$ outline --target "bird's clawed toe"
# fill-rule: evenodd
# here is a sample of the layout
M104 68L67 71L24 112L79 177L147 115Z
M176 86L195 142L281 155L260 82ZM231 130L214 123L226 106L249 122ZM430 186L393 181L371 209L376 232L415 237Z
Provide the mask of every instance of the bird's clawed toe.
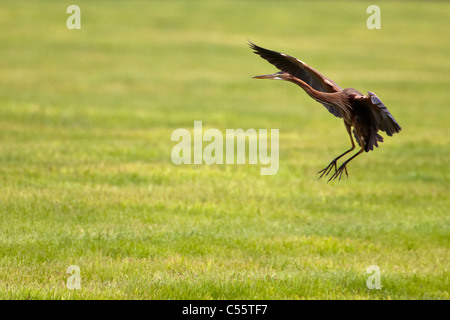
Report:
M327 167L318 172L318 174L321 174L318 179L320 179L324 176L326 176L330 173L334 166L335 172L337 171L337 164L336 160L333 160Z
M338 177L338 180L341 180L342 175L345 171L345 173L348 179L348 174L346 166L346 163L344 163L344 164L340 166L330 178L328 181L328 182L332 180L336 180Z

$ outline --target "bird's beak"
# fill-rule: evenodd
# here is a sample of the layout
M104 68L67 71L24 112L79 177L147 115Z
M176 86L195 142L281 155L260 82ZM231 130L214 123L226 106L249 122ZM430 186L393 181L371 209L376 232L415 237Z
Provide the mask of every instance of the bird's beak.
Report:
M273 73L275 74L263 75L251 77L254 79L267 79L282 80L281 76L280 78L280 73Z

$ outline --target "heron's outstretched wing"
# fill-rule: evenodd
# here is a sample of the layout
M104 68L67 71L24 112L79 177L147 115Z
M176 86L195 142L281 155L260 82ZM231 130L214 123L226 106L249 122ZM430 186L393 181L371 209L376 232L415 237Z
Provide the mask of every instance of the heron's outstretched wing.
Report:
M314 89L322 92L331 93L338 92L343 89L333 81L327 78L317 71L300 60L285 54L260 47L250 42L249 43L250 48L253 49L255 53L275 66L280 70L286 72L303 81ZM342 118L342 115L340 110L330 105L323 104L329 112L337 117Z
M331 93L340 91L343 89L333 81L327 78L317 71L300 60L285 54L260 47L250 42L249 43L250 48L254 50L254 52L282 71L286 72L305 82L310 86L316 90L323 92Z
M368 106L369 106L375 118L378 129L385 131L387 135L391 136L395 133L397 133L402 129L383 103L373 92L368 91L368 95L362 97L361 100Z

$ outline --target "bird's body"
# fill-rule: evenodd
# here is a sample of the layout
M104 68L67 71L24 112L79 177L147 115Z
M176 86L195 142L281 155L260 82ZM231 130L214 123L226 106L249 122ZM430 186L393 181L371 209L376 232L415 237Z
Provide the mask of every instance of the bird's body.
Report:
M346 166L350 161L363 152L367 152L378 146L378 142L383 142L383 137L377 133L380 129L390 135L400 132L401 128L378 97L370 91L365 95L352 88L343 89L333 81L327 78L303 62L286 54L262 48L252 43L248 43L254 52L278 68L281 71L273 74L252 77L258 79L271 79L289 81L299 86L312 98L326 107L329 112L339 118L343 118L345 126L350 137L352 147L336 158L324 169L320 171L321 177L329 174L334 167L335 171L330 180L338 178L340 179L344 170L348 177ZM358 152L347 160L338 168L337 160L356 148L351 132L352 126L354 135L358 144L361 148Z

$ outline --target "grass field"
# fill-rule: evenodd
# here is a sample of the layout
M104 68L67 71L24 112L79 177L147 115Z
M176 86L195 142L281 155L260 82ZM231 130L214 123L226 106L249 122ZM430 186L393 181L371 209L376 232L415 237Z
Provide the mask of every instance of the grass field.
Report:
M76 1L81 9L81 30L66 29L68 1L1 1L0 14L0 299L449 299L450 115L450 2L381 2L381 30L369 30L366 26L368 2L191 1ZM293 84L273 81L252 80L251 76L275 72L275 68L251 52L246 43L248 39L260 45L298 57L343 86L377 93L403 128L402 133L386 138L377 150L359 156L349 167L350 178L337 182L317 181L317 172L350 146L342 121L337 119ZM260 176L260 165L173 165L171 133L178 128L193 129L194 120L202 120L204 128L280 129L280 167L277 175ZM69 265L80 267L81 289L71 291L66 285ZM381 289L367 289L370 265L380 266Z

